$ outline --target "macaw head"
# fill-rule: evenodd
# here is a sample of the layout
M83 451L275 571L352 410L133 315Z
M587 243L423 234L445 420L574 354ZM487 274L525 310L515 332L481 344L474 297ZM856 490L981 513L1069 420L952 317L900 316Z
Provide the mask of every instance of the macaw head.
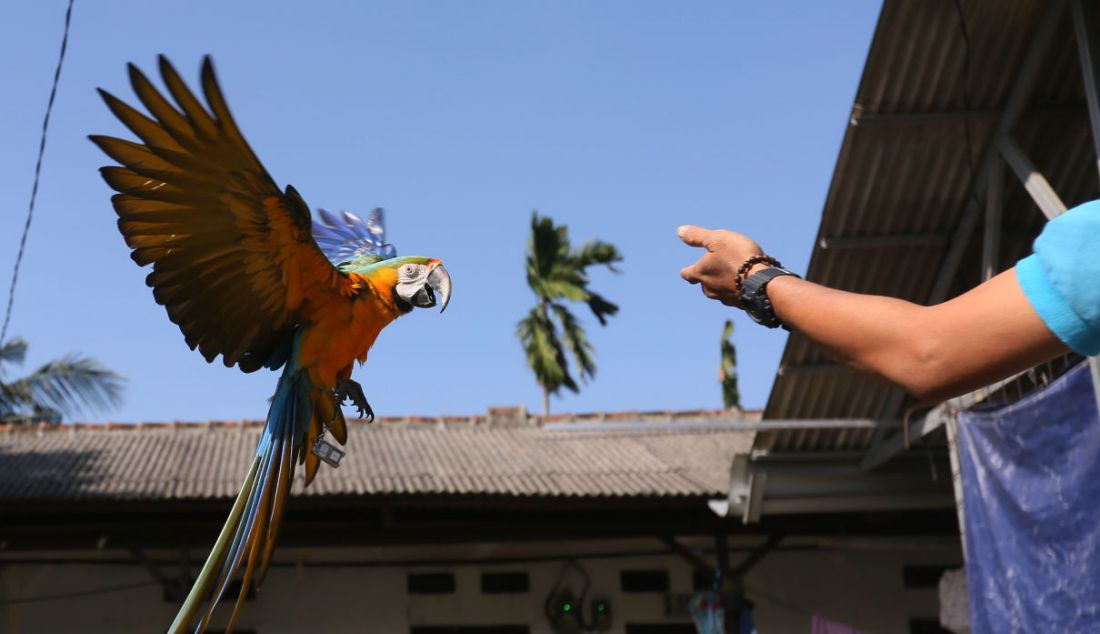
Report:
M440 260L421 256L400 256L382 260L372 264L360 271L383 289L388 288L392 289L394 303L401 312L408 312L414 308L432 308L438 303L442 304L441 312L447 307L451 294L451 278Z

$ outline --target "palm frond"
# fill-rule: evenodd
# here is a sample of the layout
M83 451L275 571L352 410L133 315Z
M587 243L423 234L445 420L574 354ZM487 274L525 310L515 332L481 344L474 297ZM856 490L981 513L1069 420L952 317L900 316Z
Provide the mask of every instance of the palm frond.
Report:
M574 392L578 392L578 386L569 372L563 347L558 335L556 326L541 307L536 307L517 325L517 332L525 352L528 365L535 374L537 382L554 395L564 386Z
M613 244L596 240L587 242L574 253L574 259L579 267L583 269L589 266L600 265L606 266L613 272L621 272L613 265L623 260L622 255Z
M607 321L607 317L617 314L619 307L615 304L607 300L600 295L595 293L590 293L586 302L593 314L599 321L601 325L606 325Z
M569 279L556 279L555 278L538 280L537 285L538 289L537 293L542 300L547 301L553 301L561 299L565 299L571 301L587 301L589 298L589 291L584 287L585 282L579 283Z
M19 380L4 385L2 398L12 410L26 409L53 410L70 415L80 412L101 411L120 403L124 378L103 367L95 360L74 355L47 363L31 374Z
M0 364L5 363L12 363L19 364L24 361L28 345L26 341L20 338L14 338L0 345ZM2 373L2 365L0 365L0 373Z
M0 420L4 420L13 416L22 409L25 404L18 398L6 384L0 383Z
M555 227L552 220L548 218L540 217L537 212L533 212L531 222L531 233L529 237L526 268L529 282L533 279L544 279L550 277L552 269L561 261L567 259L569 251L569 244L566 226Z
M28 345L24 339L14 338L0 345L0 378L4 377L4 363L12 363L19 364L24 361ZM25 408L27 404L20 400L15 392L7 385L0 381L0 420L9 419Z
M554 303L550 305L562 325L563 336L567 347L572 354L575 362L578 376L583 380L595 376L596 366L593 358L594 348L588 341L585 331L573 314L564 305Z

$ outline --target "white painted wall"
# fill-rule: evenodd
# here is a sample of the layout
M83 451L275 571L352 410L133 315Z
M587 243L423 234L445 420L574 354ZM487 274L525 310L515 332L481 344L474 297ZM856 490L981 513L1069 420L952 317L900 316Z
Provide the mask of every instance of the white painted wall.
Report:
M369 632L383 634L407 634L410 624L529 624L532 634L552 634L542 613L544 599L558 578L564 559L573 554L611 554L660 550L656 540L618 540L559 543L501 544L345 549L285 550L278 555L287 566L273 568L255 600L247 603L238 627L264 634ZM902 586L902 565L956 563L957 547L941 543L865 542L834 544L836 551L776 552L765 558L746 579L750 597L757 603L757 625L762 634L808 633L810 615L815 612L876 634L906 634L909 617L935 617L938 612L935 590L907 590ZM147 571L139 566L95 565L94 558L126 558L125 551L108 551L42 554L46 556L89 557L89 564L13 564L0 557L0 632L15 634L158 632L168 625L178 606L163 601L159 585L85 596L12 604L11 600L66 594L152 581ZM611 599L615 634L622 634L626 622L645 623L687 621L666 618L664 594L623 594L619 589L619 572L624 569L666 568L669 572L672 593L690 593L691 567L673 554L579 559L593 579L591 592ZM411 572L453 572L456 576L456 594L440 596L406 595L406 573ZM518 595L481 595L480 572L527 571L532 591ZM461 565L363 565L369 562L475 560ZM480 563L476 560L557 557L563 560L534 563ZM317 567L310 564L321 562L358 562L347 567ZM572 575L570 586L579 593L580 579ZM153 557L171 558L172 552L150 553ZM698 547L708 547L707 541L689 542Z

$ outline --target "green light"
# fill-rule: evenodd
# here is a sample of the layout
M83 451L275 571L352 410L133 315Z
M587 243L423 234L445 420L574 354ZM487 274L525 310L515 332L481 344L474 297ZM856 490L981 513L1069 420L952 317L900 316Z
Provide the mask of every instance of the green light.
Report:
M562 607L563 611L567 613L572 611L573 607L571 603L565 602Z
M596 607L598 613L599 612L605 612L607 608L606 609L606 604L602 603L598 603Z

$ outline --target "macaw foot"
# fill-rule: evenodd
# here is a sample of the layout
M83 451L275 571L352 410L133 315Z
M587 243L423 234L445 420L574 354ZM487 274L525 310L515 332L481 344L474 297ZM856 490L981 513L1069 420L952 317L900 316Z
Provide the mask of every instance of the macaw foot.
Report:
M374 413L359 383L350 379L339 379L335 392L336 399L341 405L346 401L350 401L352 405L356 408L360 417L372 422L375 417Z

